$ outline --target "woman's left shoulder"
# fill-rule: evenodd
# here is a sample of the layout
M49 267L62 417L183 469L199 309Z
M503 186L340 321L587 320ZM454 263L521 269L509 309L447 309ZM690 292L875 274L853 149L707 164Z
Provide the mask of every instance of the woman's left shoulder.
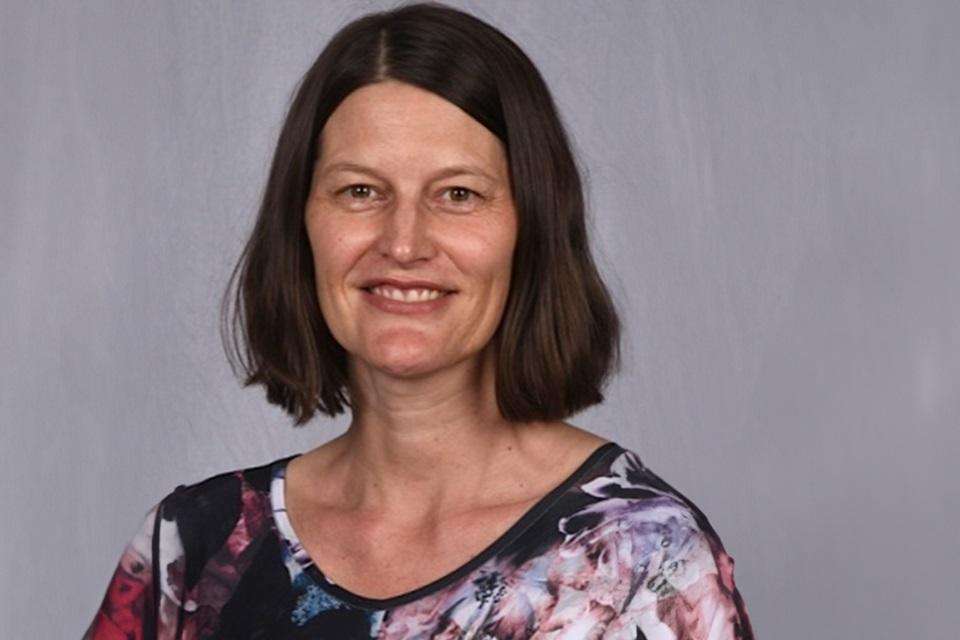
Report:
M614 630L620 626L625 638L636 627L664 638L732 638L751 639L753 635L745 605L734 580L734 559L726 550L716 530L700 507L644 464L637 452L618 445L617 450L583 481L579 488L594 499L561 522L561 530L567 534L565 545L586 547L587 557L602 557L611 563L606 571L597 571L595 588L603 592L606 599L615 594L617 616L611 620L610 637L620 637ZM599 576L605 575L617 576L611 583Z
M673 523L700 530L707 536L719 538L708 518L701 508L683 493L646 465L637 452L618 443L611 443L608 448L614 449L580 482L580 490L595 498L594 508L606 514L606 519L625 518L631 521L642 519L650 523L657 522L665 526Z

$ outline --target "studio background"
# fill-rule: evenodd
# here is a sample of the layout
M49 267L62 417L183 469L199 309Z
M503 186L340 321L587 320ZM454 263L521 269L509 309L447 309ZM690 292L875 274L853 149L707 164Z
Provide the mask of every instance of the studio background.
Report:
M515 39L541 69L555 97L585 175L594 253L625 321L624 368L607 389L607 401L570 421L636 450L645 463L704 509L735 562L735 576L759 638L952 638L960 622L957 603L960 424L960 43L960 4L952 1L893 2L485 1L450 2L486 19ZM344 431L349 415L295 429L259 388L242 389L227 365L217 328L220 297L254 219L274 143L295 84L337 28L386 2L22 2L0 1L0 463L0 635L12 638L78 638L93 617L121 551L152 505L176 485L314 447Z

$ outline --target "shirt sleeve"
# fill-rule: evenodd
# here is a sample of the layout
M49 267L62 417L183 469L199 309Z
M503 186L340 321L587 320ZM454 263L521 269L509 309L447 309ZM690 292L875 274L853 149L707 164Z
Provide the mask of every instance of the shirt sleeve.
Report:
M184 556L182 544L175 520L165 518L164 499L148 511L139 529L125 546L110 580L101 603L84 635L82 640L154 640L167 637L175 637L181 610Z
M633 567L633 584L620 612L611 622L604 637L623 638L659 638L674 640L754 640L748 613L734 579L734 559L725 550L714 532L688 527L670 538L659 538L655 549Z

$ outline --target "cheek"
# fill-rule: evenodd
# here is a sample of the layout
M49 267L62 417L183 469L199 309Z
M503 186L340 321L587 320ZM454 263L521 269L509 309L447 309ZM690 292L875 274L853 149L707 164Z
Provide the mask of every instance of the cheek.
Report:
M318 225L313 225L308 231L308 238L311 249L314 269L319 298L323 302L332 296L336 297L338 289L343 286L344 280L352 264L356 262L358 251L355 237L343 232L343 230L329 227L320 230Z
M485 257L486 267L496 288L505 291L509 288L515 244L515 238L512 234L495 238L486 248Z
M496 219L480 227L468 230L461 228L450 234L450 251L463 270L482 280L487 280L491 287L508 286L517 232L512 224L502 219Z
M323 267L323 273L335 273L342 270L344 266L350 264L351 256L359 251L359 247L364 241L362 231L346 225L335 216L314 214L307 222L307 233L315 264L318 268Z

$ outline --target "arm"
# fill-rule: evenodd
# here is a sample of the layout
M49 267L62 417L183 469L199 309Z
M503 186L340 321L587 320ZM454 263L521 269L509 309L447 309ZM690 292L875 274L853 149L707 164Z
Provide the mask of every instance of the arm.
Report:
M82 640L153 640L160 635L159 631L176 628L183 572L183 549L175 521L164 519L163 500L149 510L140 528L124 548L101 603L84 635Z

